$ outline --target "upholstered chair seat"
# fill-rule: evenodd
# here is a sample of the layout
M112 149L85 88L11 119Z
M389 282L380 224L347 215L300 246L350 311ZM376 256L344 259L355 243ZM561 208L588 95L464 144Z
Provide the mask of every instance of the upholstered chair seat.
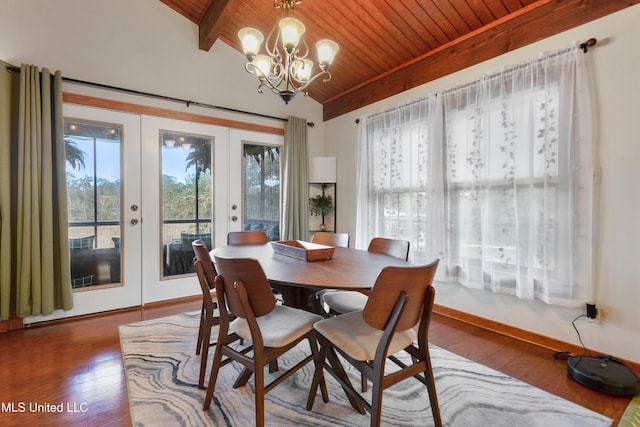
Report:
M365 361L374 360L378 344L382 338L384 330L377 329L369 325L364 319L362 310L341 315L334 318L325 319L315 324L316 330L338 347L354 359L360 361ZM413 343L416 339L417 335L413 329L400 332L394 334L389 347L388 354L394 354L402 350Z
M261 332L263 343L265 347L283 347L297 340L308 332L312 330L315 322L322 319L321 316L305 311L281 305L276 305L271 313L255 318ZM250 328L245 318L237 318L230 323L230 329L245 340L251 341L252 337Z

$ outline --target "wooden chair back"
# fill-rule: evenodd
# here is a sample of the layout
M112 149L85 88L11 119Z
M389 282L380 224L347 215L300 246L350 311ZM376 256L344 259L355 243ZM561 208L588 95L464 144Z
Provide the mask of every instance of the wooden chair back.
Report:
M439 260L432 263L424 266L408 267L385 267L379 275L370 294L363 313L364 320L371 326L380 330L384 330L395 305L401 294L405 293L406 299L405 305L398 322L397 331L408 330L424 320L423 314L427 315L429 320L435 293L432 284Z
M202 303L198 336L196 346L196 355L200 354L200 370L198 387L203 388L205 379L209 348L215 345L210 342L211 333L211 329L215 326L219 324L220 320L215 311L218 306L217 302L212 298L211 292L215 287L215 280L217 273L208 251L206 244L201 238L191 243L195 256L194 264L202 293Z
M408 260L410 242L403 240L376 237L371 239L368 249L368 251L387 255L404 260Z
M259 263L256 259L248 258L221 258L216 256L215 259L216 268L224 283L224 295L227 306L230 312L235 316L243 318L248 318L241 303L240 298L234 286L235 282L241 282L246 290L249 299L249 303L255 317L259 317L270 313L275 307L275 299L263 270Z
M229 232L227 236L227 245L255 245L264 244L268 242L268 238L265 231L257 230L251 231L237 231Z
M348 248L350 238L349 234L345 233L321 232L315 232L310 242L314 243L337 247L343 247Z
M211 259L206 244L200 239L193 242L192 246L195 256L195 262L194 262L202 293L203 293L203 302L207 309L213 310L213 303L211 295L211 291L215 288L215 279L217 275L216 269Z

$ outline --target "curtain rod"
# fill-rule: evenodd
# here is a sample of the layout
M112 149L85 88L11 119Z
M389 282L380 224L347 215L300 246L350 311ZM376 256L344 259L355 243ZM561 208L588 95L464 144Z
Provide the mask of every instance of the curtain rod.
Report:
M65 82L82 85L131 94L178 103L185 104L187 108L193 105L200 107L220 110L228 112L254 116L274 120L288 122L287 118L278 117L242 110L205 103L152 93L114 86L71 78L62 76L62 80ZM12 72L20 72L20 67L12 66L7 66L7 71ZM316 125L312 122L308 122L307 126L312 127Z
M587 53L588 48L595 46L597 43L597 39L591 38L586 41L580 44L579 48L583 50L583 53ZM451 89L441 91L442 94L446 94L452 91L470 86L476 83L476 81ZM553 53L547 56L553 57L564 53L569 51L574 47L570 47ZM394 110L399 107L396 107L377 113L368 116L368 118L372 118L389 112ZM423 101L421 99L398 106L401 107L405 107ZM522 64L516 65L508 69L512 70L522 66ZM500 74L503 72L499 72L489 76L489 78ZM355 121L356 124L359 124L360 120L358 117Z

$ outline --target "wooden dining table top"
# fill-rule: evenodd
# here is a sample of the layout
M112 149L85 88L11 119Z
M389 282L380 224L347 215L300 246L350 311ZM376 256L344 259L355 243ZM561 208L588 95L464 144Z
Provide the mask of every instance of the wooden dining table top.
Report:
M268 280L272 283L319 289L366 290L372 288L382 268L389 266L410 266L408 262L389 256L352 248L336 247L332 258L327 260L307 261L280 254L275 252L271 243L259 245L242 245L218 247L211 251L211 257L216 256L224 258L253 258L258 260L262 267Z

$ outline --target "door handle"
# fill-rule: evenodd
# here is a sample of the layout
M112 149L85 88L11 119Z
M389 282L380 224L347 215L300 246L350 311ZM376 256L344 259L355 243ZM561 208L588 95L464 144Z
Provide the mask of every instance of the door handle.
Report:
M231 217L231 220L235 222L236 221L238 220L238 217L234 215L234 216Z
M133 225L137 225L139 221L137 218L133 218L130 220L130 224Z

